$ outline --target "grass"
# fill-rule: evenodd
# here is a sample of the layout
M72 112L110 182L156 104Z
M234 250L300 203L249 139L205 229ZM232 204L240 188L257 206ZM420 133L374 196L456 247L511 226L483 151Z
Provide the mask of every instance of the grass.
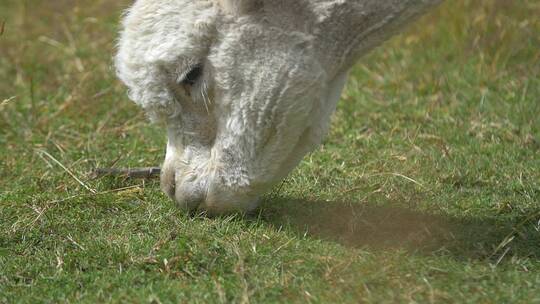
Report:
M119 15L130 1L31 1L3 0L0 5L0 165L0 303L75 302L115 302L152 303L181 302L336 302L401 303L405 302L508 303L540 303L540 19L540 7L536 1L472 0L451 0L405 32L362 60L354 69L325 144L303 161L284 183L267 195L258 216L251 218L230 217L215 219L186 216L161 194L156 182L139 182L116 179L87 180L86 173L95 166L151 166L161 163L165 141L163 129L148 124L140 110L127 100L124 89L115 78L111 64Z

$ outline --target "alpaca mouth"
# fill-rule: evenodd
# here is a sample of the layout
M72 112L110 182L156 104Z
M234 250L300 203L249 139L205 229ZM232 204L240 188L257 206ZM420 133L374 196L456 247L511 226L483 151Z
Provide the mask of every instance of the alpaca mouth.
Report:
M204 170L197 171L183 166L180 168L173 163L165 161L161 175L161 189L168 197L174 201L179 208L188 212L200 212L209 215L216 215L234 213L242 213L249 212L255 209L259 200L259 195L263 189L260 187L253 187L248 181L246 176L237 176L230 172L225 171L211 172Z

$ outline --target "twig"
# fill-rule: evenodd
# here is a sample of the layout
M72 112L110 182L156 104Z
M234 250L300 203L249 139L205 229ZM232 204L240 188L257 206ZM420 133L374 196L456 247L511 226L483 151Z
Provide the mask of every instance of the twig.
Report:
M99 168L93 171L91 175L92 178L99 178L107 176L113 176L130 178L137 179L150 179L159 178L161 171L160 167L148 167L146 168L133 168L129 169L121 168Z

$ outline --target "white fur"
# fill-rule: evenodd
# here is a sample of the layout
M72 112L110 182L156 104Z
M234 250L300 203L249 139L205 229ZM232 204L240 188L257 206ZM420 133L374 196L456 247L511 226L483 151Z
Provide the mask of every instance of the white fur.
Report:
M169 139L162 177L162 188L184 208L205 210L214 213L249 210L255 208L258 196L282 179L297 165L304 155L318 146L327 131L330 118L346 80L348 70L358 58L381 43L405 24L441 0L137 0L125 16L116 62L118 75L129 88L129 97L145 109L151 118L166 123ZM203 74L193 86L179 83L195 65L203 66Z

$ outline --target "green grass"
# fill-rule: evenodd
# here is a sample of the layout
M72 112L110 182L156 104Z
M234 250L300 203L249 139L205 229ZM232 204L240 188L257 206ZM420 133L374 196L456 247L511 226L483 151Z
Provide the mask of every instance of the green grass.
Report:
M89 180L85 174L95 166L152 166L162 162L166 135L158 126L149 125L140 110L129 102L111 67L119 14L129 1L83 1L3 0L0 5L0 24L5 21L4 33L0 38L0 282L0 303L74 302L123 302L146 303L187 302L340 302L401 303L405 302L508 303L540 303L540 35L540 6L536 0L451 0L408 30L359 62L353 71L324 146L307 157L286 181L267 195L257 217L230 217L214 219L186 216L160 193L158 183L107 179ZM55 158L97 194L91 193L57 164Z

